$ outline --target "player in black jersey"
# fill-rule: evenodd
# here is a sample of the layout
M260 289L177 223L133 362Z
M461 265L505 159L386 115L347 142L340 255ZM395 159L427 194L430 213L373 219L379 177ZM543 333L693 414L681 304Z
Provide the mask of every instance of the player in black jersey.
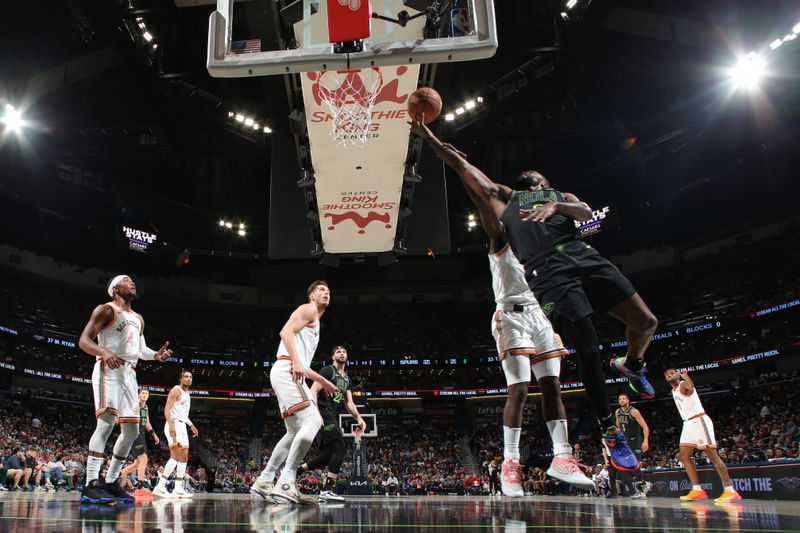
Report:
M355 405L350 388L350 379L345 371L348 356L346 348L342 346L336 346L332 351L332 364L324 367L318 373L339 388L338 392L332 395L326 392L315 381L311 389L312 395L316 397L318 408L323 419L323 424L317 435L317 442L319 446L319 454L298 468L298 477L308 471L327 466L329 470L324 478L319 497L324 501L345 501L342 497L335 493L335 486L345 453L345 445L342 431L339 424L339 412L344 408L355 418L362 430L366 430L366 424Z
M149 411L147 406L147 402L149 398L149 391L142 388L139 392L139 433L131 449L131 453L135 458L132 464L122 469L120 477L125 480L132 471L137 471L137 484L135 496L144 497L151 493L152 488L145 476L148 461L147 450L146 437L151 436L155 445L159 445L159 439L152 427L149 420Z
M601 428L615 427L598 346L599 344L591 316L608 313L625 323L628 343L628 355L611 361L611 367L628 378L631 387L643 397L650 398L656 393L644 374L644 353L657 326L657 320L632 285L616 267L580 239L575 222L592 218L592 209L572 194L554 190L547 179L535 170L524 171L515 181L512 188L493 182L480 170L466 161L465 154L435 137L418 116L411 123L413 132L423 138L447 164L455 169L470 195L475 195L491 203L500 217L513 252L523 265L529 286L555 328L578 355L580 373Z
M625 436L629 447L640 462L643 454L649 450L649 441L650 429L640 411L636 408L630 405L630 399L627 394L623 392L618 395L619 407L615 413L617 426ZM641 471L638 469L630 473L634 490L633 499L645 499L651 484L642 480ZM617 469L612 464L609 473L614 488ZM624 474L623 478L628 478L628 473Z

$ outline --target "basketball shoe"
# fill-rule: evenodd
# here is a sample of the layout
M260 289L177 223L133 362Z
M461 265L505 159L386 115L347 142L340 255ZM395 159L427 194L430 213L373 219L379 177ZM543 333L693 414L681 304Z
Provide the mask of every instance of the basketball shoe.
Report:
M646 378L644 365L640 370L635 372L628 369L624 364L627 358L625 357L611 359L610 364L611 369L628 379L630 388L635 392L644 398L649 399L655 397L655 391L653 387Z
M276 499L272 497L270 493L274 488L274 482L268 481L264 481L259 478L257 478L255 482L250 489L250 494L261 498L270 503L279 503Z
M611 426L607 430L602 439L605 446L609 454L612 465L619 470L626 471L633 471L639 468L639 462L636 456L627 445L625 435L615 426Z
M295 503L307 505L318 503L316 498L302 494L294 481L290 481L279 479L270 494L275 499L280 503Z
M723 493L713 501L720 503L727 503L739 501L743 498L741 496L735 489L731 488L729 489L725 489Z
M709 497L705 490L701 489L692 489L689 493L679 497L683 501L694 501L708 499Z
M109 483L107 482L105 487L108 493L115 497L116 501L122 502L129 503L134 501L134 496L126 490L124 484L124 479L119 478L114 481Z
M337 494L333 490L328 489L320 491L319 496L319 500L327 502L344 502L345 498Z
M501 484L502 494L508 497L521 497L525 495L522 487L522 478L523 476L522 467L517 459L507 459L503 461L501 468Z
M112 504L116 502L115 496L111 494L100 480L96 479L88 482L83 489L81 493L81 502L93 504Z
M559 455L554 457L548 470L547 475L566 483L571 484L582 490L590 491L595 488L594 482L586 476L580 467L581 465L573 455L569 454L567 455Z

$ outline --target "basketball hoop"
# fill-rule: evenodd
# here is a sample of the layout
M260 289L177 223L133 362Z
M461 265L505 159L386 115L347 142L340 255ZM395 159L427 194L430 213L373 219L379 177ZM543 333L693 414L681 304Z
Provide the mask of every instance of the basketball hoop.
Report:
M356 445L360 445L362 437L364 430L360 428L358 428L353 430L354 440L354 441Z
M314 80L312 89L314 96L326 104L332 117L331 138L335 145L348 149L363 146L370 137L373 111L377 97L383 87L383 76L380 68L372 67L367 69L319 72Z

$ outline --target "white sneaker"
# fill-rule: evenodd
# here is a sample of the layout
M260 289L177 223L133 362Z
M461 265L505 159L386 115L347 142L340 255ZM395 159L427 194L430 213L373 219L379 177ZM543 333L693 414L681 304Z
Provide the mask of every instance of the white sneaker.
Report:
M279 479L270 494L275 499L280 503L296 503L308 505L310 504L319 503L316 498L300 493L295 482Z
M319 498L321 501L332 502L330 501L340 502L344 502L345 498L337 494L331 490L324 490L319 493Z
M524 496L524 492L522 488L522 479L523 475L522 468L518 460L508 459L503 461L501 469L501 486L503 495L510 497L520 497Z
M574 456L570 455L554 456L549 468L546 472L548 476L555 478L563 482L574 485L577 488L588 491L593 490L595 486L593 481L587 477L581 470L577 461Z
M165 484L159 481L156 486L151 493L155 496L158 496L164 498L170 498L174 495L168 491Z
M262 481L259 477L255 482L250 489L250 493L252 496L261 498L270 503L278 503L278 501L270 495L271 492L274 488L274 482L268 481Z

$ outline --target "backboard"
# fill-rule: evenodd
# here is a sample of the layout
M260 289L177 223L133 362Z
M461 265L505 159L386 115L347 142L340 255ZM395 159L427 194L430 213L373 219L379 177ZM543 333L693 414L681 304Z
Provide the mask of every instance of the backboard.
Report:
M354 429L358 427L355 418L349 414L339 414L339 423L345 437L354 437ZM375 414L362 414L362 417L367 424L367 428L363 433L362 438L373 438L378 436L377 420Z
M281 25L295 30L293 38L282 35L277 38L252 34L254 30L250 29L241 34L234 32L235 10L244 5L233 0L217 0L217 10L210 15L207 60L208 71L214 77L241 77L286 74L313 71L355 69L396 65L413 65L484 59L494 55L497 45L493 0L459 0L453 3L442 0L374 0L369 3L373 14L403 22L398 24L376 18L372 20L370 37L364 40L363 51L338 55L329 39L327 4L325 0L268 1L275 5ZM443 28L438 37L424 37L426 22L431 36L437 27ZM368 0L354 0L360 5ZM413 6L429 11L418 11Z

